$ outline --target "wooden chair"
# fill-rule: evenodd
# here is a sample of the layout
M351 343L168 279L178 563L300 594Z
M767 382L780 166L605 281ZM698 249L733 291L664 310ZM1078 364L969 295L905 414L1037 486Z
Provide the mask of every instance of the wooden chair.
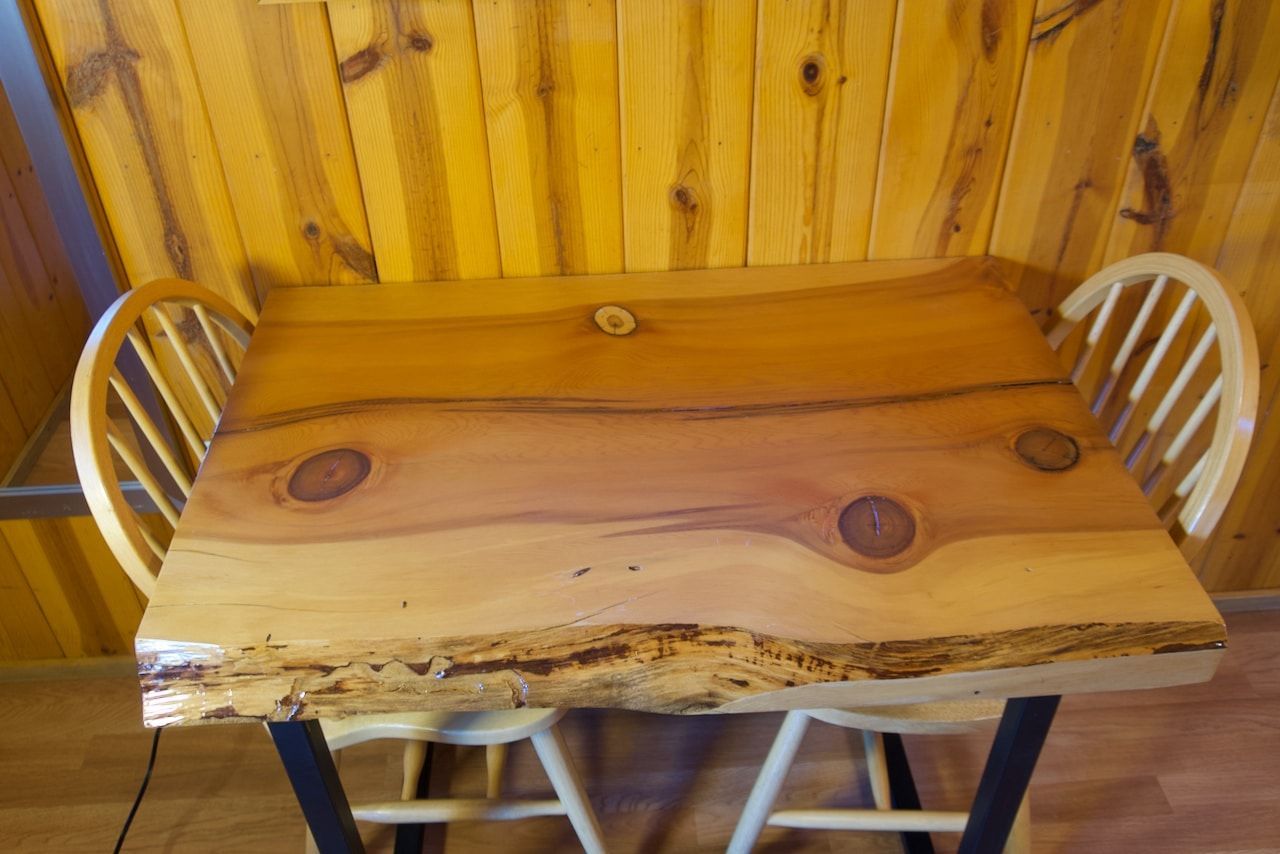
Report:
M127 292L108 309L92 330L74 376L71 407L73 454L88 505L109 546L135 585L146 595L152 595L170 541L256 323L218 295L185 280L162 279ZM545 815L567 815L587 852L604 851L600 829L556 724L564 711L527 709L501 712L369 715L321 723L332 751L373 739L392 738L405 741L402 800L352 806L356 818L385 823L426 823L476 819L512 819ZM414 798L428 742L486 746L488 789L486 799ZM501 799L501 776L508 743L530 738L558 796L554 800ZM129 385L117 364L126 339L153 386L144 397ZM120 480L121 466L139 482L159 514L142 517L129 502ZM129 420L114 420L108 416L112 395L121 401ZM143 404L153 390L163 414ZM144 329L153 331L153 344Z
M1168 253L1147 253L1112 264L1087 280L1062 302L1047 340L1070 363L1072 376L1185 555L1190 558L1212 533L1239 478L1252 436L1258 399L1260 370L1255 335L1242 300L1213 270L1188 258ZM974 700L850 710L800 710L788 712L749 797L728 849L733 854L748 852L766 824L794 828L897 831L962 832L969 817L966 812L891 809L883 734L941 734L971 731L1003 714L1003 700ZM811 720L862 730L875 809L771 810ZM1005 851L1029 851L1029 805L1024 800ZM1211 428L1207 418L1216 408Z

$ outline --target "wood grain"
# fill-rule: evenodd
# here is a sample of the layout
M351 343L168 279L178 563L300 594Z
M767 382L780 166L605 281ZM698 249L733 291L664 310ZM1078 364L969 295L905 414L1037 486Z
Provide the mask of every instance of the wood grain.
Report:
M1280 52L1273 49L1280 37L1280 9L1272 4L1216 0L1187 4L1171 21L1137 137L1134 141L1123 195L1111 231L1105 259L1110 262L1144 251L1168 248L1210 264L1219 250L1280 72Z
M641 271L737 266L745 260L755 31L755 4L728 0L620 0L618 16L626 270Z
M119 0L39 0L35 3L46 38L73 113L75 124L131 285L167 276L200 279L244 310L255 312L259 299L249 272L218 155L176 8L170 3L130 4Z
M380 281L397 282L496 276L501 272L471 6L466 0L393 0L386 4L344 0L327 6Z
M1019 259L1024 264L1014 281L1019 295L1037 317L1043 317L1080 283L1102 266L1107 239L1126 175L1126 161L1113 155L1132 146L1168 17L1169 3L1125 0L1063 4L1057 0L1039 0L1033 21L1024 75L990 243L993 255Z
M772 0L759 3L748 257L751 265L860 260L866 257L895 12L893 2L809 2L799 5Z
M1021 305L1000 285L999 268L979 259L508 281L502 306L473 286L281 290L273 293L187 508L138 639L151 724L246 716L291 717L378 710L425 702L443 708L610 705L670 712L702 711L798 686L851 680L850 696L885 703L914 690L932 696L1048 685L1106 687L1207 677L1224 641L1216 614ZM1031 465L1018 452L1018 437L1035 428L1070 436L1079 454L1073 466ZM627 336L603 335L593 317L603 298L635 315L636 329ZM331 359L309 358L322 335Z
M349 131L323 4L260 8L251 0L181 0L179 8L251 270L263 291L277 284L359 283L378 281Z
M1161 854L1218 851L1263 851L1273 847L1280 821L1273 808L1280 786L1271 770L1280 759L1277 636L1273 613L1229 614L1231 650L1210 684L1064 698L1031 783L1033 850ZM151 739L138 725L141 707L135 678L122 669L112 678L88 678L65 666L36 681L7 681L1 689L0 848L95 852L109 848L132 799ZM659 851L722 853L781 719L777 713L672 717L606 710L572 711L560 724L600 818L610 850L625 854ZM150 793L129 834L130 846L145 850L214 850L247 854L302 845L303 820L272 744L257 725L173 729L164 733ZM818 724L810 728L782 793L779 808L871 804L861 745L844 729ZM993 735L990 726L970 735L905 738L921 799L930 809L968 809ZM573 836L562 818L517 821L452 824L440 849L449 854L494 850L552 851L570 848ZM401 747L387 741L344 749L341 768L345 788L356 799L394 798L400 789ZM767 829L762 837L762 850L815 853L837 850L851 854L899 854L898 835ZM451 761L437 752L432 790L458 797L477 797L486 790L485 751L460 749ZM551 791L533 750L513 744L503 789L510 798L541 798ZM394 834L390 827L360 824L367 851L391 854ZM940 854L954 853L959 836L938 834L933 841Z
M1273 285L1280 273L1280 236L1274 227L1280 214L1280 88L1274 97L1216 264L1237 286L1258 332L1259 350L1263 364L1260 414L1251 455L1235 497L1228 506L1216 535L1206 546L1197 563L1206 586L1213 590L1234 590L1252 587L1280 586L1280 525L1280 495L1274 485L1273 468L1280 437L1280 420L1276 416L1280 392L1280 293Z
M985 0L956 0L941 15L936 3L903 0L899 4L868 258L899 258L981 254L987 249L1030 26L1032 7L1030 0L1002 3Z
M623 269L621 168L615 10L613 4L576 0L529 3L522 0L494 0L474 4L490 156L504 276L515 276L619 272Z

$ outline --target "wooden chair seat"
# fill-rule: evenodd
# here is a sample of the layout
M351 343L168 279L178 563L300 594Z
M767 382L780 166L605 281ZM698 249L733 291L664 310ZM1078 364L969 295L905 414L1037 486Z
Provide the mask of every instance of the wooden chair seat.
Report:
M978 699L936 702L840 710L830 709L806 710L806 714L815 719L837 726L883 733L912 734L958 734L982 730L987 722L1000 719L1005 705L1003 700Z
M1047 341L1071 362L1071 376L1187 558L1208 539L1239 479L1252 436L1258 400L1260 366L1254 332L1242 300L1213 270L1186 257L1165 253L1148 253L1118 262L1093 275L1062 302ZM766 824L796 828L957 832L964 830L968 813L891 809L882 734L945 734L971 731L1003 714L1004 701L980 699L877 708L789 711L761 770L728 848L731 854L747 853ZM875 809L771 811L809 722L816 719L837 726L862 730ZM1029 806L1024 799L1005 851L1029 850ZM1144 290L1130 305L1129 323L1118 330L1114 321L1125 313L1122 304L1130 287Z
M326 741L333 751L371 740L389 738L471 746L509 743L525 739L554 725L565 715L563 710L541 709L456 713L434 712L371 714L321 722Z

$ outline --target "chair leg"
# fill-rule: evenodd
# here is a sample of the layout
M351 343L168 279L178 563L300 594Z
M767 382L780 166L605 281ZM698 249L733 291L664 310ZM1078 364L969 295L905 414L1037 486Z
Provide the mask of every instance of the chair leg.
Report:
M727 854L748 854L763 829L808 726L810 717L802 711L789 711L763 764L727 849Z
M1014 823L1004 848L1004 854L1030 854L1031 850L1030 799L1029 792L1024 798L1015 818Z
M502 777L509 745L503 742L502 744L492 744L486 746L487 785L486 798L501 798Z
M424 767L427 753L427 742L421 740L411 739L405 741L403 761L403 775L401 800L411 800L415 798L418 786L418 781Z
M887 810L892 808L888 770L882 734L863 729L862 735L869 779L876 809Z
M563 737L557 726L553 725L547 729L532 735L531 741L556 793L566 810L569 819L585 851L589 854L602 854L605 850L602 833L579 776L569 757Z

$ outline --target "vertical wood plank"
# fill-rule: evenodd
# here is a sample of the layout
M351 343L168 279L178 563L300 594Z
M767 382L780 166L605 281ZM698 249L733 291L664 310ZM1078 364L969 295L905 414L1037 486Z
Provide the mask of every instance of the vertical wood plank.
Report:
M501 274L471 7L467 0L391 0L375 3L358 0L334 0L328 8L380 281L391 282L493 277Z
M800 4L781 0L760 0L757 45L748 260L753 265L846 261L866 258L895 12L895 0L805 0Z
M0 533L7 541L64 654L69 657L118 653L127 650L129 645L117 629L101 598L78 545L65 529L59 527L60 519L8 520L0 522Z
M612 4L590 0L477 0L474 8L503 275L516 276L621 272L623 265L615 10Z
M1128 149L1135 135L1167 22L1170 0L1104 0L1095 4L1064 4L1057 0L1039 0L1034 18L1023 81L990 244L991 254L1020 262L1013 284L1034 315L1044 316L1079 283L1101 267L1110 226L1126 176L1126 160L1115 155Z
M739 266L745 262L756 4L737 0L619 0L618 13L626 267L631 271Z
M179 7L249 261L256 283L265 290L276 284L364 283L377 280L351 141L323 4L259 6L252 0L181 0Z
M3 88L0 88L0 159L12 185L16 201L34 238L48 277L53 298L78 352L79 346L87 335L89 320L71 264L34 169L31 157Z
M248 269L219 160L191 62L182 25L171 0L138 3L121 0L35 0L41 24L70 105L81 142L131 285L170 275L190 279L218 291L242 308L256 307L258 300Z
M101 600L103 613L127 645L134 637L144 609L140 604L135 588L114 556L91 516L61 518L46 521L60 532L64 532L69 542L74 544L75 552L83 556L82 573L77 574L75 583L94 586L96 590L96 598Z
M4 535L0 528L0 598L5 603L0 617L8 643L4 654L13 660L37 660L63 657L64 652L52 630Z
M982 254L987 250L1031 22L1032 0L951 0L944 8L931 0L900 0L868 257L877 259Z
M1242 294L1258 335L1259 352L1263 363L1259 417L1253 446L1237 489L1215 533L1196 560L1202 580L1210 591L1280 587L1280 491L1275 486L1280 480L1280 228L1280 86L1275 91L1216 265Z
M1187 0L1176 7L1138 133L1134 140L1125 186L1108 244L1106 260L1111 261L1149 250L1167 249L1213 264L1220 248L1280 70L1280 5L1249 0Z

